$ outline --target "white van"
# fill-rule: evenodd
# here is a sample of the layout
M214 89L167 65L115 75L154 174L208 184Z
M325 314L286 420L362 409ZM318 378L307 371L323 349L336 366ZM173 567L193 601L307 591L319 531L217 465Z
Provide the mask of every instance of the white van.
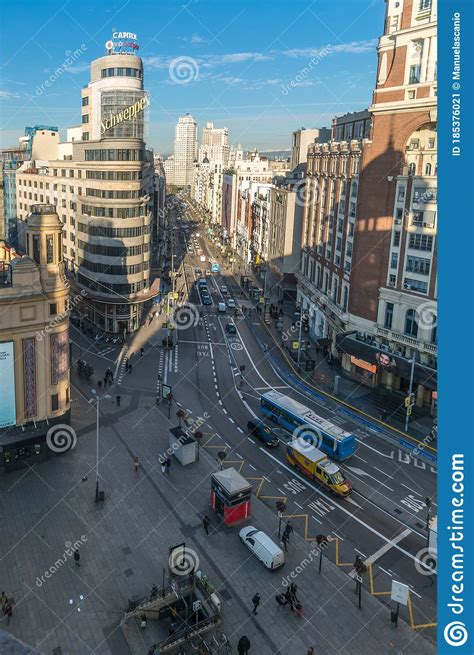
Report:
M284 564L284 552L263 532L258 530L253 526L247 526L240 530L239 535L241 540L262 563L269 569L273 570L280 567Z

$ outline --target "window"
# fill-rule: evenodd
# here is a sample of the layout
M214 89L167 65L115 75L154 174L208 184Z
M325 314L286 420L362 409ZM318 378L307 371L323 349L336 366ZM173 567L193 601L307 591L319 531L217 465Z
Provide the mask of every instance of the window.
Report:
M54 412L59 410L59 398L58 394L55 394L51 396L51 411Z
M416 273L423 275L429 275L430 271L430 266L431 262L430 259L420 257L412 256L407 256L407 262L406 271Z
M397 269L398 265L398 253L392 253L391 255L391 259L390 268L395 269Z
M408 93L408 99L410 99L411 100L416 98L416 90L409 90Z
M417 210L412 212L412 220L411 224L414 226L421 227L423 226L423 222L424 212L422 211Z
M61 169L61 175L63 178L66 177L66 169Z
M82 100L82 106L88 106L89 104L89 97L87 96L88 97L83 97Z
M430 163L427 163L425 167L425 175L429 176L431 175L432 167Z
M394 304L389 302L386 302L385 307L384 328L389 330L392 329L393 316L394 310Z
M89 140L89 133L87 132L83 132L82 135L82 140L87 141Z
M416 173L416 164L414 163L410 163L408 168L408 172L409 176L414 176Z
M405 188L404 186L400 186L398 189L397 198L397 202L403 202L405 199Z
M430 341L433 345L437 343L437 317L435 314L431 314L431 322L430 337Z
M428 283L413 279L409 278L405 278L404 283L404 288L415 292L420 293L426 294L428 290Z
M419 64L414 64L416 65L411 65L409 71L409 84L418 84L420 81L421 65Z
M418 335L418 324L416 318L416 311L413 309L408 309L405 316L405 334L416 338Z
M54 259L54 239L53 235L47 235L46 238L46 253L47 257L46 261L48 265L49 264L53 263Z
M33 259L36 263L40 264L40 239L39 235L33 235L32 239L33 249Z
M413 234L413 233L409 235L409 242L408 246L412 249L426 251L431 252L433 248L433 236L420 234Z
M429 138L428 141L428 149L434 149L435 147L435 138Z
M49 306L49 314L50 316L54 316L58 314L57 307L57 303L50 303Z
M395 287L396 285L396 275L392 274L390 274L389 277L389 283L388 283L390 287Z
M393 236L393 246L395 247L399 247L400 243L401 232L399 231L394 231Z
M431 9L432 4L432 0L419 0L419 11L425 11Z
M89 114L86 114L82 115L82 123L85 124L89 123Z

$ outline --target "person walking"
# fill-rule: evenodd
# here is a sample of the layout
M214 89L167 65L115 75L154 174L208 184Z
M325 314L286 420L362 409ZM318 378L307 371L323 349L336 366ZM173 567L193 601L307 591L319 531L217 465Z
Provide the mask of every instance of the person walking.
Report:
M7 626L10 622L11 617L12 619L12 605L9 603L8 602L5 606L3 612L5 617L6 615L7 619Z
M260 595L258 592L253 596L252 600L253 606L252 614L256 615L257 614L257 610L260 603Z
M164 475L166 472L166 460L163 460L161 464L161 470Z
M132 370L132 366L133 365L129 364L128 369L128 373L131 374Z
M307 655L315 655L315 652L313 647L310 647L307 652Z
M3 591L0 598L1 606L1 610L3 611L8 602L8 598L4 591Z
M166 471L167 474L169 475L171 465L171 461L169 457L167 457L165 461Z
M292 523L289 519L285 527L284 532L283 534L287 533L287 538L289 544L290 538L290 536L293 531Z
M141 356L141 358L144 354L144 350L143 346L140 350Z
M285 601L284 605L290 604L290 607L293 612L294 609L294 603L293 596L291 592L291 589L288 587L284 595Z
M203 519L203 521L202 521L204 529L206 533L206 535L209 535L210 520L208 516L206 515Z
M250 647L250 642L247 636L243 635L240 639L238 643L237 649L239 655L247 655L249 651Z
M141 623L140 624L142 629L145 629L147 626L147 618L145 614L142 614L140 618Z
M80 567L80 554L78 550L76 549L74 552L74 557L75 565L78 567Z
M116 396L116 401L117 407L120 407L121 401L121 396L119 395Z
M139 460L138 456L135 456L134 459L134 467L135 473L137 473L139 469L140 463L139 465Z
M288 552L288 548L287 545L289 541L289 536L287 532L283 532L281 542L282 540L282 542L285 552Z

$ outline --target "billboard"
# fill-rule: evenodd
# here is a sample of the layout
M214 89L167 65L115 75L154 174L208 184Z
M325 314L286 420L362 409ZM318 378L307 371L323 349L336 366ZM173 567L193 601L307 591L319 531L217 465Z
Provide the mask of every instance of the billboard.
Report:
M11 426L16 424L16 409L15 386L14 351L14 345L11 340L10 342L0 342L0 428Z

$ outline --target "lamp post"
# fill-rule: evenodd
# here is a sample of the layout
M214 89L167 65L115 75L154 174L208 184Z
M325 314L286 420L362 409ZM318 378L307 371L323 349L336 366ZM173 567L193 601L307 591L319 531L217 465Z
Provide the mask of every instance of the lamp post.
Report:
M411 360L411 371L410 376L409 391L408 396L410 400L406 408L405 431L406 432L408 428L409 418L411 411L412 403L411 403L413 388L413 384L415 365L415 356Z
M303 307L303 303L301 302L300 308L299 327L298 345L297 366L298 372L300 367L301 348L302 326Z
M108 393L101 396L99 396L96 390L92 388L92 393L94 394L94 398L89 399L89 404L96 403L96 478L95 501L96 503L99 502L99 425L100 405L100 401L104 399L110 399L111 397Z

